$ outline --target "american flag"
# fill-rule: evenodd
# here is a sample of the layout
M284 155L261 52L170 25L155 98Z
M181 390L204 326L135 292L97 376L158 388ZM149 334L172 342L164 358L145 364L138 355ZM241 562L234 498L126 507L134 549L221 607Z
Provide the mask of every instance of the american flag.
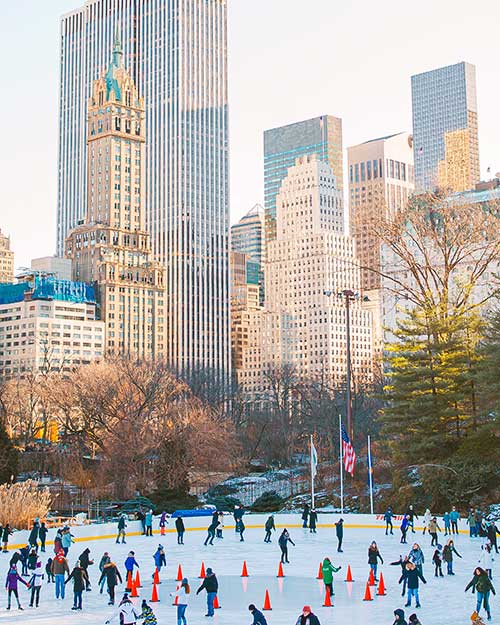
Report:
M343 425L341 426L342 444L344 465L346 472L353 476L356 462L356 455L353 447L346 431Z

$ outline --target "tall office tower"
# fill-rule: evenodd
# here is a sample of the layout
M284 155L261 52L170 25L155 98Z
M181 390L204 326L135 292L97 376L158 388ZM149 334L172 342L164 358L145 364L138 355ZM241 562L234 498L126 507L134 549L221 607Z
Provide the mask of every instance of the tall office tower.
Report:
M62 254L66 234L84 218L86 207L86 106L92 84L106 65L117 26L122 38L125 63L146 104L146 162L145 205L146 228L152 236L152 248L156 258L166 266L165 357L175 370L186 371L202 368L215 372L218 380L229 379L230 361L228 229L228 138L226 0L87 0L84 6L64 16L61 25L61 66L59 144L58 223L58 255Z
M319 160L315 154L298 158L295 165L290 168L277 197L277 237L268 243L266 263L266 295L265 312L252 314L250 320L248 349L244 352L242 383L251 395L260 394L266 379L261 372L270 366L293 365L299 375L309 378L324 376L333 384L339 385L345 384L347 367L347 322L345 300L337 295L347 289L358 293L360 286L360 275L355 256L355 246L352 237L346 234L342 198L330 165ZM355 378L359 381L372 379L372 314L363 307L360 297L352 302L350 310L352 365Z
M264 271L263 266L265 250L265 233L264 210L261 205L257 204L236 223L231 228L231 248L232 252L245 254L248 260L257 264L259 280L259 299L261 306L264 302ZM232 278L231 284L233 288L234 282ZM234 310L232 302L231 309Z
M416 192L425 191L441 185L455 192L473 188L480 179L479 158L477 106L475 66L464 62L415 75L411 77L415 178Z
M399 133L365 142L347 149L350 220L351 234L355 239L358 262L361 269L361 287L364 291L381 288L380 268L381 245L372 228L378 220L385 219L399 209L403 208L414 189L413 152L411 135L407 133Z
M320 160L329 163L336 179L338 191L343 192L342 120L329 115L324 115L315 118L268 130L264 132L264 184L266 243L276 238L277 197L283 181L287 175L290 167L294 166L298 157L312 154L316 154Z
M10 248L10 238L0 230L0 283L12 283L14 278L14 252Z
M144 227L145 163L145 106L130 75L123 66L123 56L120 43L116 41L113 52L113 58L106 72L94 82L92 95L88 103L87 129L88 181L86 222L72 230L66 240L66 254L72 261L74 280L96 283L100 318L106 322L106 353L135 356L142 358L157 358L163 354L165 346L165 318L164 265L153 260L150 245L150 236Z

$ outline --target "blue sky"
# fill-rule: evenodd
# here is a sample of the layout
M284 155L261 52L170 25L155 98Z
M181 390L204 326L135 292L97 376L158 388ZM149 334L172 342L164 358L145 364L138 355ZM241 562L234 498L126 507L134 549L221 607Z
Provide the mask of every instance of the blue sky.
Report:
M473 3L460 0L422 0L418 3L392 0L340 2L324 0L230 0L229 40L231 140L231 219L232 223L263 196L262 161L262 130L325 113L343 117L345 147L378 136L411 129L410 75L466 59L477 67L481 169L484 178L489 165L493 174L500 170L500 125L498 121L500 94L500 58L498 40L500 4L494 0ZM2 32L0 47L2 94L0 101L1 137L0 164L0 228L11 235L17 266L25 265L32 257L51 254L54 250L56 205L57 139L58 36L60 14L77 7L80 0L7 0L0 5Z

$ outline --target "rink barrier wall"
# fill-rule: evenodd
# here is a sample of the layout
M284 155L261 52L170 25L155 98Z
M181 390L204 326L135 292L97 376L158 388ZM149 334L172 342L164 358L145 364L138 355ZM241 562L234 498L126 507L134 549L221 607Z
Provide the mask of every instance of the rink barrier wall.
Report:
M317 523L317 528L331 529L335 532L335 522L340 518L344 518L344 531L350 529L376 529L385 531L385 523L383 515L355 514L319 513L318 517L325 516L333 517L331 523ZM116 538L117 534L117 522L112 523L100 523L70 526L70 530L73 535L75 543ZM294 514L286 513L282 514L274 513L276 528L302 529L301 512ZM260 514L244 513L245 529L264 529L265 522L271 513ZM183 517L186 531L207 531L207 517ZM19 530L10 538L17 542L8 545L8 549L13 550L21 548L28 544L29 530ZM142 536L141 522L137 521L129 521L127 525L126 537ZM461 519L459 523L459 534L469 534L465 520ZM393 518L394 532L399 532L399 525L403 515L397 515ZM176 534L175 527L165 527L165 534ZM235 529L235 524L224 524L224 529ZM415 525L415 531L421 531L425 528L421 525ZM160 535L160 529L153 529L153 535ZM46 546L54 545L54 540L47 540ZM154 520L154 524L158 526L159 514ZM204 526L199 526L201 519L205 521ZM25 542L18 542L21 537L25 537Z

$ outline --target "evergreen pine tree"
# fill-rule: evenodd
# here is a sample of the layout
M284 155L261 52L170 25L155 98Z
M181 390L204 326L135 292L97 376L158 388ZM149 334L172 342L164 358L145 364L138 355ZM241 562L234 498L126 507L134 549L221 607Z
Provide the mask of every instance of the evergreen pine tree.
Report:
M8 434L3 422L0 418L0 483L8 483L14 478L16 478L18 470L18 453L11 439Z

